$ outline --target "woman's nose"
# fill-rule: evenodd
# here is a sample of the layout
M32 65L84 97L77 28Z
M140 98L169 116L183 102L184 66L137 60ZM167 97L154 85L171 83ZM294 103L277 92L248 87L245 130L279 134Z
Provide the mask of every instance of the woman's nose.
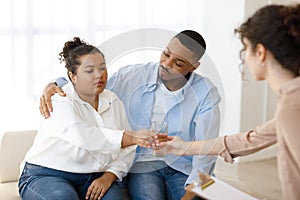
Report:
M96 70L96 77L101 79L102 78L103 72L102 70Z

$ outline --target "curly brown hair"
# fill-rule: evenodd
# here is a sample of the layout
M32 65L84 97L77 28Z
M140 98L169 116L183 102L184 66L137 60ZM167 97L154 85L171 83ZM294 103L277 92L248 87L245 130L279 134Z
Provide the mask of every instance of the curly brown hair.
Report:
M245 45L242 38L247 38L250 42L254 51L257 45L257 44L261 44L272 53L274 57L283 67L291 72L296 76L300 76L300 4L288 6L278 5L268 5L260 9L251 17L238 28L234 31L239 35L244 47L241 51L240 56L243 62L242 54L245 49Z
M91 54L96 52L101 54L104 57L103 53L97 48L93 46L88 44L82 40L78 37L74 37L73 40L71 40L65 43L62 52L59 53L59 58L60 62L65 62L65 66L67 69L67 71L73 73L71 74L76 74L78 66L81 64L79 58L84 55ZM69 72L68 75L69 77Z

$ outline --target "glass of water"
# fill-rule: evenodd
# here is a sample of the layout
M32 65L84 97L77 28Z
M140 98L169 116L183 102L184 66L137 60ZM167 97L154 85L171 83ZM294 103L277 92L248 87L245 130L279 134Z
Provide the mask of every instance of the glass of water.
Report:
M151 123L151 126L152 130L157 137L157 140L159 140L159 142L165 142L167 141L168 133L168 122L166 121L155 121ZM164 148L160 148L158 149L154 149L153 151L153 155L156 157L164 157L166 154L166 149Z

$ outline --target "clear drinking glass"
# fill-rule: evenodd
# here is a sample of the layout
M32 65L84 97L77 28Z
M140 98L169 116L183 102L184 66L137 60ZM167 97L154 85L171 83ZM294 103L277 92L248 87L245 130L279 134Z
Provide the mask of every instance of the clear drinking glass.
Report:
M158 138L159 142L165 142L167 141L168 133L168 122L166 121L155 121L151 123L152 131L153 131L156 136L157 134L157 140ZM159 149L153 150L153 155L157 157L162 157L166 155L166 150L165 148L161 148Z

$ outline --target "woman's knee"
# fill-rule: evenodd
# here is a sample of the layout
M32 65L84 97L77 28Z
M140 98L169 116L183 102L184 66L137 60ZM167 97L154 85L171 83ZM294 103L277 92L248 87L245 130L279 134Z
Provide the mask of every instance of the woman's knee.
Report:
M79 198L76 191L71 184L64 180L60 178L54 177L33 177L28 180L28 181L23 187L21 191L20 192L20 196L21 196L23 200L33 200L37 199L42 200L62 200L60 199L69 200L79 200Z

